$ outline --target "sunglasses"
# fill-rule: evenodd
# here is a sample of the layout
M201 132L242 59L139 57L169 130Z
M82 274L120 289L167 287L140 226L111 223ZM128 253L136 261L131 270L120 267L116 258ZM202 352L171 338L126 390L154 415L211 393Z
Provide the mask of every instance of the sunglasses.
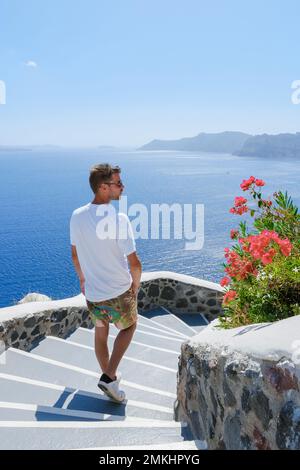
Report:
M115 185L119 187L124 187L124 185L122 181L121 180L117 182L114 182L104 183L110 185Z

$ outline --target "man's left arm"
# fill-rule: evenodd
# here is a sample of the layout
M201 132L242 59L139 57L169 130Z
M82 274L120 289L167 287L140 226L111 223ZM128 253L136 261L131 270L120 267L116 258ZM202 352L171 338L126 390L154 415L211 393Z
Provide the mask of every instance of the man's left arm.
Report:
M132 278L132 286L135 296L136 294L137 296L140 285L140 281L142 272L142 265L138 256L136 252L133 252L127 256L128 263Z

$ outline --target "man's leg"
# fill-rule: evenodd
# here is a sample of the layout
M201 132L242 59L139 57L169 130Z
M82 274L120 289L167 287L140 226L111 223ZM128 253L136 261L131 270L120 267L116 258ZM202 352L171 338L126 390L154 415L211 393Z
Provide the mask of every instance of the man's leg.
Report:
M112 353L107 367L105 371L106 375L107 375L113 380L116 375L116 372L120 362L128 347L131 341L137 325L134 323L133 325L119 332L115 340Z
M109 363L109 351L107 341L108 341L109 327L109 322L101 322L103 326L95 326L95 353L100 366L103 373L107 370Z

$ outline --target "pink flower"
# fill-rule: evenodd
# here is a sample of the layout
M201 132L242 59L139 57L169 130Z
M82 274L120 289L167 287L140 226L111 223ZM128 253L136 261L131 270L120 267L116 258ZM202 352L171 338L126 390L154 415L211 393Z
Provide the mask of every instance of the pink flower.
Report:
M260 251L256 250L257 251L252 251L251 253L253 257L253 258L257 260L261 258L262 254Z
M220 284L223 288L224 287L226 286L230 283L230 279L227 277L225 277L221 279Z
M227 304L236 298L237 294L236 291L232 290L229 290L224 296L223 300L223 304Z
M264 253L261 259L262 263L265 265L272 263L274 255L271 253L271 249L268 253L267 251L265 254Z
M230 253L230 249L228 248L224 248L224 256L227 260L228 258Z
M268 200L262 200L263 205L267 207L270 207L272 205L272 201Z
M279 242L280 249L283 255L288 256L290 255L292 249L292 245L290 241L288 239L284 239Z
M281 239L277 232L269 230L263 230L260 234L256 235L250 235L244 239L240 239L240 243L244 251L250 254L254 260L261 260L263 264L268 264L273 261L274 256L277 254L279 249L283 255L288 256L291 252L293 246L291 242L287 239Z
M241 215L246 212L248 211L248 207L246 206L240 206L242 207L238 207L236 210L236 213L240 215Z
M258 186L264 186L265 184L265 182L263 180L259 179L255 179L255 185Z
M232 229L230 232L230 235L231 239L236 239L238 237L239 231L237 230Z
M248 211L248 207L244 205L243 206L235 207L232 208L228 211L231 213L241 215L246 212Z
M225 268L225 272L232 278L236 278L237 280L241 280L247 278L249 274L256 276L256 268L252 261L247 258L243 257L233 249L233 250L226 252L225 255L227 261L227 265Z
M245 204L246 204L247 200L246 198L242 197L235 197L234 203L235 207L239 207Z
M243 180L241 184L240 185L241 189L244 191L248 190L253 183L255 183L255 177L253 176L249 176L251 177L247 180Z

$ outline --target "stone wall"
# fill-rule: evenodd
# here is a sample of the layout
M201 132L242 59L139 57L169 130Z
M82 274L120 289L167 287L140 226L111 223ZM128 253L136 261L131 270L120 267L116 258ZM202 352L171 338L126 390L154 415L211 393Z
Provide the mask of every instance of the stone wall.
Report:
M92 323L88 316L87 308L73 307L66 307L52 310L44 310L35 313L17 317L12 319L0 322L0 341L4 341L5 348L12 347L28 351L46 336L66 337L70 333L74 331L80 326L88 328L92 328ZM1 319L1 310L0 317Z
M175 416L178 421L188 420L196 438L206 442L208 449L300 449L300 316L268 324L262 324L228 330L217 328L217 320L210 324L206 329L183 344L179 363L177 397L175 405Z
M144 273L138 297L138 306L142 311L146 311L156 306L162 306L171 310L175 313L200 313L206 318L208 322L217 318L220 314L222 310L221 304L223 295L223 289L217 284L185 275L169 272L152 272Z
M4 342L6 348L13 347L28 350L40 341L45 336L50 335L64 338L80 326L88 328L92 328L92 323L89 317L84 296L80 294L72 298L55 301L42 301L25 303L0 309L0 341ZM153 272L149 273L143 273L140 291L138 297L138 304L140 311L148 310L154 306L159 305L171 308L173 312L196 313L203 313L208 320L216 318L221 308L222 289L219 285L195 278L170 272Z

